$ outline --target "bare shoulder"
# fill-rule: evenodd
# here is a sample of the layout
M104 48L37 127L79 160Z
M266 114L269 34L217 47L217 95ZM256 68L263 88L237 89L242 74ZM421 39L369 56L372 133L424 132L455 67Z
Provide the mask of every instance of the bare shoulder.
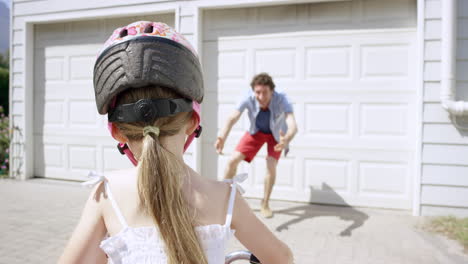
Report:
M193 191L188 200L192 207L196 208L198 219L200 225L217 224L224 224L226 217L227 207L230 190L230 185L227 183L197 175L191 185Z
M118 170L107 172L105 175L108 182L113 192L119 192L135 186L137 178L137 172L136 168L131 168L129 169Z
M202 194L208 199L211 201L219 201L220 203L225 202L225 200L230 190L230 184L226 183L226 182L208 178L200 176L202 180L201 188L199 190L204 193Z

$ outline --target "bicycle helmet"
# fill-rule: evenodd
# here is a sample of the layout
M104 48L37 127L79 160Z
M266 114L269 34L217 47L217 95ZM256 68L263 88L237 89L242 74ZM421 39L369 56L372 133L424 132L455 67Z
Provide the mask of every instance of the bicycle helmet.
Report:
M112 122L141 122L152 123L156 118L173 115L180 112L193 111L198 123L198 127L193 134L189 136L185 143L184 151L188 148L193 139L200 136L202 129L200 125L200 104L204 96L202 68L195 50L184 37L166 24L158 22L138 21L117 29L113 33L105 43L103 48L99 53L94 66L94 74L93 79L97 109L99 113L108 115L108 127L114 139L115 126ZM115 106L116 99L118 94L129 89L150 86L150 85L166 87L172 89L183 97L175 99L142 99L134 103ZM127 145L119 143L118 148L121 153L127 155L134 165L138 164Z

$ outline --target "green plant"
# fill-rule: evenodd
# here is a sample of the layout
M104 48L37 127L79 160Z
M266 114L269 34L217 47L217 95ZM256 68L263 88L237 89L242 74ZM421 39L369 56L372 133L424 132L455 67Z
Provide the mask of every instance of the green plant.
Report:
M9 119L6 115L5 117L4 111L2 106L0 106L0 175L8 175L9 171L9 163L10 165L9 156L10 134L9 123Z
M10 69L9 68L9 52L8 50L5 54L1 54L0 52L0 68Z

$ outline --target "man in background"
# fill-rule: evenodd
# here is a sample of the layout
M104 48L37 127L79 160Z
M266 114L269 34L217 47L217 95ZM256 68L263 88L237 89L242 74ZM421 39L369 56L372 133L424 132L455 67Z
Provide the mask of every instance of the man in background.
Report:
M241 139L227 165L224 177L228 179L234 178L239 163L243 160L250 163L254 158L262 146L267 143L268 154L266 160L267 166L267 171L264 184L264 194L261 206L261 214L266 218L272 217L273 213L269 206L269 200L275 182L277 165L283 149L287 155L289 144L297 132L297 127L292 106L284 93L279 93L275 91L275 85L271 77L266 73L260 73L254 77L250 84L251 90L248 94L238 105L236 110L231 114L216 141L215 146L218 154L222 154L223 147L230 132L235 123L239 120L244 110L247 109L250 122L250 128Z

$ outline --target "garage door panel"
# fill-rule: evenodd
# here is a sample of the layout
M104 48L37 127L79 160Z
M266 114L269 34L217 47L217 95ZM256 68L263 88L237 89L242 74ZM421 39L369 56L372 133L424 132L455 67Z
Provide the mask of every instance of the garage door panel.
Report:
M90 76L94 75L93 74L94 64L96 58L95 54L92 55L70 56L69 59L69 67L70 73L69 75L71 80L89 80Z
M218 29L241 29L248 25L249 20L248 19L250 9L246 8L237 8L235 9L229 9L219 10L216 12L207 12L204 18L204 28L213 30Z
M232 49L236 48L238 53L240 47L251 48L254 54L253 61L253 72L260 72L265 71L277 76L278 82L293 81L300 81L294 77L304 76L305 80L311 83L316 82L323 84L334 82L339 82L347 85L347 89L356 89L362 84L362 88L383 90L388 89L403 89L416 90L415 84L408 85L407 76L414 74L414 60L410 60L409 50L414 49L413 40L402 42L400 38L408 38L408 32L396 32L391 35L399 35L399 41L387 42L375 41L379 38L388 39L382 34L368 34L375 35L373 39L366 40L365 35L360 34L337 37L323 36L319 34L310 34L309 38L304 35L298 38L286 37L277 37L273 40L257 41L245 38L229 38L218 41L220 58L231 55ZM239 72L245 72L243 68L235 68L236 74L230 69L232 63L225 63L226 67L216 76L208 77L212 79L228 80L235 76L239 79L246 79ZM239 59L247 69L251 59L245 59L245 52ZM223 78L226 74L229 72L231 78ZM217 65L222 65L223 60L219 59ZM387 63L379 63L383 61Z
M319 146L311 148L296 148L290 149L293 155L302 157L307 158L315 158L331 160L349 160L378 162L389 163L407 163L413 160L412 152L403 150L394 150L384 151L380 149L370 149L348 148L342 149L331 147L317 147Z
M346 194L350 194L351 192L352 162L349 160L345 160L310 158L306 158L304 161L305 179L304 179L306 190L309 188L319 189L325 184L331 187L335 191L339 193Z
M65 152L64 145L60 144L56 144L50 143L44 144L43 142L39 142L42 144L36 144L36 149L35 153L38 154L42 152L48 153L45 155L43 160L36 159L36 167L41 168L41 170L44 170L44 167L48 166L49 167L59 168L63 168L63 159Z
M416 6L415 1L407 0L394 0L390 2L383 0L376 0L378 1L370 0L363 0L363 19L370 22L377 21L388 20L392 21L397 20L403 21L408 20L410 21L414 19L414 14Z
M407 150L407 146L415 142L413 141L403 139L399 140L398 139L390 140L385 139L385 143L382 143L382 138L364 139L356 140L352 139L348 139L332 134L329 135L314 136L306 135L300 138L295 138L296 142L291 142L291 149L298 149L323 148L327 147L335 149L341 149L341 151L358 150L356 149L365 150L392 151L396 151Z
M348 94L364 92L366 96L370 96L374 93L380 97L382 93L386 93L390 96L396 96L400 94L390 94L396 92L400 93L415 94L415 90L416 85L408 84L408 82L404 80L388 80L384 81L368 79L362 80L358 82L350 82L349 80L337 78L313 78L315 79L299 80L275 80L275 84L277 84L278 90L286 91L293 94L306 91L314 91L319 92L325 96L329 93L335 93L336 97L342 94ZM242 86L248 86L250 79ZM227 83L229 82L219 81L219 83Z
M103 149L103 154L104 160L103 169L106 170L114 170L128 168L129 164L128 165L128 160L126 156L122 155L116 153L116 148L114 147L104 146Z
M70 98L71 93L73 99L79 99L84 100L82 99L94 100L94 91L90 91L87 87L92 86L92 81L87 82L75 83L77 82L72 83L68 82L52 82L48 81L45 85L48 89L39 89L35 91L35 95L42 96L44 100L54 100L65 99Z
M45 103L42 110L39 108L37 112L39 113L43 113L43 123L44 127L50 126L54 126L63 127L64 123L65 118L66 120L66 107L63 101L54 101L52 100Z
M238 102L238 99L239 100L247 95L247 92L250 87L250 77L249 79L245 78L247 79L227 80L222 80L218 81L218 83L217 87L219 87L217 91L215 92L218 94L218 98L221 100L228 100Z
M408 189L409 167L407 163L393 163L377 162L361 161L359 164L359 193L368 195L385 196L400 196L408 194Z
M49 56L45 58L45 80L48 81L62 81L64 78L65 74L64 70L65 64L65 58L61 56Z
M277 48L271 49L256 49L254 52L254 66L255 72L268 72L274 76L279 79L294 79L297 71L295 70L296 60L296 49L290 48ZM282 63L277 63L280 61Z
M337 78L351 81L352 77L351 54L352 56L351 46L336 46L332 47L305 47L305 65L306 63L305 72L306 79L337 79Z
M350 0L345 2L327 3L319 3L307 6L308 16L308 22L313 25L322 24L348 24L352 23L352 10L353 4Z
M69 30L70 34L77 36L80 36L80 38L87 38L91 40L93 40L100 37L103 33L103 29L102 22L99 20L89 20L87 21L80 21L70 22L70 23L66 25L69 26Z
M409 137L408 124L409 114L409 107L407 104L373 103L365 103L360 105L360 136L361 138L372 137L384 137L387 139L397 137Z
M404 78L408 76L409 69L408 66L409 57L408 50L408 45L396 45L361 45L361 78L380 78L384 79L397 78Z
M94 101L70 100L69 103L69 107L68 126L73 129L96 129L100 128L100 118L96 114L95 108L96 106Z
M218 58L218 65L225 65L227 66L222 68L224 69L220 69L219 74L219 78L222 78L223 80L238 79L247 79L247 66L246 68L247 63L246 58L247 60L247 49L241 50L234 50L224 51Z
M337 103L330 102L326 103L305 103L305 119L307 120L304 131L306 134L318 136L323 135L331 135L343 137L352 137L352 129L351 122L353 114L352 111L352 104L348 103Z
M97 158L96 154L97 150L96 146L92 145L87 145L81 144L79 145L68 145L68 156L67 154L68 160L69 168L76 171L79 170L86 170L82 172L85 173L87 169L89 172L89 168L97 168Z

